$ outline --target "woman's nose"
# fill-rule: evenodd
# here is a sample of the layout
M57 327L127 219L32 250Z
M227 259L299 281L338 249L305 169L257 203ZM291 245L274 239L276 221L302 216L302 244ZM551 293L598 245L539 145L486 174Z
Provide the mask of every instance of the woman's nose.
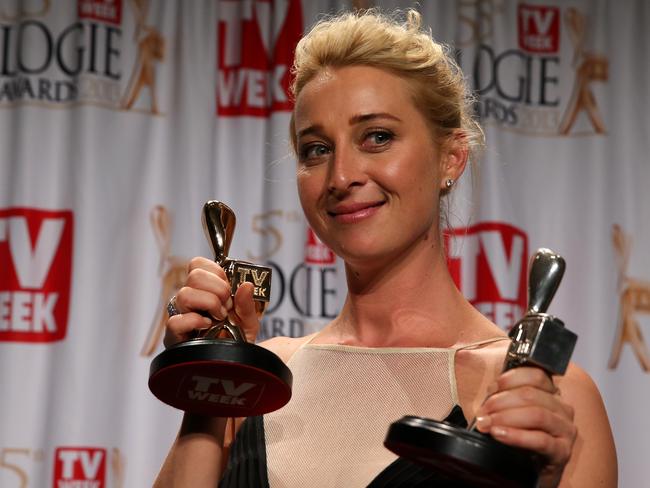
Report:
M328 188L330 192L338 194L348 192L353 186L362 186L367 180L367 175L365 169L362 155L352 147L338 145L335 150L329 169Z

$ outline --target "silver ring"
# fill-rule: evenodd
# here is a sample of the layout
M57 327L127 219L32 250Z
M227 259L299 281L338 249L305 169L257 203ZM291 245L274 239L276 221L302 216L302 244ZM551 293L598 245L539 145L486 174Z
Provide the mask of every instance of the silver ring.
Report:
M174 295L169 301L167 305L167 312L169 317L171 318L172 316L179 315L180 313L176 306L176 296Z

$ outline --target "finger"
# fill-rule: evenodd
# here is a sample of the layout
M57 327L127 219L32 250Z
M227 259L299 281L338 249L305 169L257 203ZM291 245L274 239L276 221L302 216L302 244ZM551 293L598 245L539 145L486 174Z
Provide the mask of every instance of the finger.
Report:
M254 287L252 283L243 283L238 288L234 297L234 308L231 319L240 326L246 335L248 342L254 342L258 333L260 325L256 310L255 303L253 296Z
M190 312L172 316L167 322L167 326L165 330L165 336L163 342L166 348L179 342L188 340L192 335L195 330L203 329L212 325L212 320L204 316L194 312Z
M490 435L500 442L516 447L530 450L542 455L551 465L564 465L570 457L574 442L575 435L569 436L557 437L550 435L546 432L540 431L519 429L508 427L495 427L490 430Z
M222 267L219 264L212 260L200 256L192 258L188 264L187 268L187 272L188 276L193 270L201 269L215 274L224 280L228 281L226 274Z
M206 313L217 320L224 320L227 316L229 311L229 301L224 302L220 296L211 292L186 286L177 291L175 302L177 310L182 314L186 314L190 312ZM230 302L230 307L232 307L232 302Z
M219 275L211 271L200 268L195 268L188 274L185 285L191 288L195 288L209 292L219 296L223 303L227 302L228 298L230 297L231 291L230 283ZM225 272L222 271L225 277Z
M521 387L509 390L501 391L495 393L489 397L478 410L477 416L488 415L499 411L521 407L530 406L539 406L557 413L563 414L573 418L573 409L567 404L563 402L557 393L553 394L530 385L526 385Z
M571 419L567 417L562 413L554 412L548 409L538 406L525 406L527 407L514 408L496 412L489 415L491 422L490 431L495 427L506 427L511 428L543 431L553 436L565 436L569 435L573 432L574 427Z
M540 368L532 367L519 367L507 371L501 374L496 381L496 391L510 390L524 386L532 386L550 393L556 393L557 389L551 377L545 371Z

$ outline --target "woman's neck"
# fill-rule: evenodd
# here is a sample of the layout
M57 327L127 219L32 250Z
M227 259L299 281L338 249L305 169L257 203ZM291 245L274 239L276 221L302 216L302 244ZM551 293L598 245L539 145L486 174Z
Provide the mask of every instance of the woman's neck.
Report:
M346 273L348 285L348 294L341 313L323 332L321 340L344 344L374 347L406 347L413 346L446 347L465 342L468 321L476 322L478 314L458 291L448 271L446 260L439 244L431 243L424 239L396 258L370 268L346 263Z

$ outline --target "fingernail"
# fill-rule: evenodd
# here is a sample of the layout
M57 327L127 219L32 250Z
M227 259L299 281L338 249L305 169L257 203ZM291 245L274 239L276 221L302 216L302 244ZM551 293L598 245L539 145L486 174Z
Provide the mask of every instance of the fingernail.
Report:
M206 325L211 326L213 321L212 318L207 317L203 317L203 320Z
M491 436L502 438L507 436L507 430L501 427L493 427L490 431Z
M491 418L488 416L479 416L476 420L476 426L479 431L485 432L489 431L491 424Z
M232 297L229 297L228 300L225 305L225 308L228 310L232 309L233 305L233 302Z
M227 308L222 305L220 309L220 314L222 319L224 319L228 316L228 312Z

